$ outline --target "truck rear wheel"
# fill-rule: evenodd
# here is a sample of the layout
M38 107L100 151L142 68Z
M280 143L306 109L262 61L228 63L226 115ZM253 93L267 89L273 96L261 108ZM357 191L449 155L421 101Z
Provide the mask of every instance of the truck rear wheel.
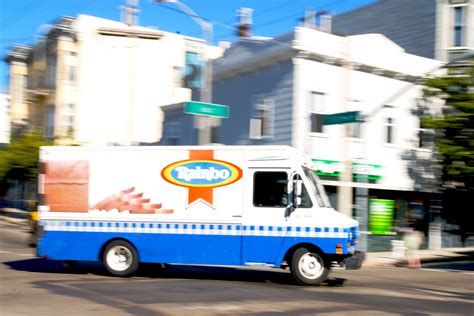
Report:
M116 240L109 243L105 249L103 256L103 261L106 268L111 274L118 276L126 276L130 275L135 272L138 268L138 254L134 247L129 243L125 241L121 240Z
M305 248L300 248L296 250L293 256L291 266L291 272L294 277L300 284L305 285L318 285L322 283L327 277L330 269L328 265L320 254L310 251Z

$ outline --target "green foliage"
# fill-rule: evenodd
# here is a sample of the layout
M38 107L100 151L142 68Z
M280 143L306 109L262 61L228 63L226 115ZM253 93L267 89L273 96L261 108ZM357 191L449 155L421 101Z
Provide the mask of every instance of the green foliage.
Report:
M9 186L16 181L23 182L27 182L35 180L37 178L39 171L39 146L52 145L52 142L45 141L41 134L37 132L29 134L25 134L16 139L13 139L9 145L0 151L0 196L4 195L8 189Z
M441 114L429 116L425 107L423 123L424 127L433 129L436 133L436 145L442 157L443 177L443 182L449 186L461 188L472 188L474 175L474 63L471 61L470 65L456 68L450 68L447 75L443 77L439 77L428 80L426 84L427 88L424 92L424 99L428 101L439 98L445 101L445 105ZM427 101L426 105L433 104Z

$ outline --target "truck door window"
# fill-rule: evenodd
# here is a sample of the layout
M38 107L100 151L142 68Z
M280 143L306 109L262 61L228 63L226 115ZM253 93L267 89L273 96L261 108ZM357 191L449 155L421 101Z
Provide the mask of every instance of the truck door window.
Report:
M311 199L309 195L307 190L306 189L305 185L303 183L301 198L301 203L300 208L311 208L313 205L311 201Z
M277 172L267 171L263 172L255 172L254 176L253 205L256 207L286 207L288 204L287 186L288 176L286 172Z
M313 204L306 188L306 187L303 182L301 190L301 199L300 203L298 207L301 208L310 208L314 205ZM301 176L297 174L294 176L293 181L297 180L301 180ZM294 198L296 198L296 195L294 195Z

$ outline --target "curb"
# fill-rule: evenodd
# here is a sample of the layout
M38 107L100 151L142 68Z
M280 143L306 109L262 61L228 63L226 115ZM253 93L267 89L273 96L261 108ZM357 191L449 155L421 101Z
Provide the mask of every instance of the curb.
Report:
M420 256L420 260L422 264L436 263L447 262L459 261L474 260L474 251L470 249L460 253L454 253L454 252L450 255L443 254L439 255L434 254L426 257ZM406 266L405 260L401 260L392 258L384 257L378 257L371 260L366 261L363 265L365 267L372 267L395 266Z
M0 215L0 221L15 225L19 226L28 225L28 219L26 218L13 218L8 216L2 215Z

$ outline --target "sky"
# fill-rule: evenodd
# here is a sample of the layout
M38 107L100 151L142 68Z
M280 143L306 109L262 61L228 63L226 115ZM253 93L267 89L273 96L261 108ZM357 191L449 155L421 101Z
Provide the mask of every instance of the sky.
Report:
M318 12L327 11L335 15L375 2L375 0L180 0L202 18L213 24L213 44L223 40L233 42L236 38L233 26L236 21L236 12L239 7L253 8L253 35L273 37L292 30L303 16L306 9L311 9ZM120 7L126 4L127 0L0 0L0 93L6 93L8 82L8 65L4 60L12 46L16 44L34 45L48 24L54 23L60 16L75 16L83 14L119 21L121 17ZM139 4L139 25L156 28L170 32L178 32L185 35L196 37L201 37L201 30L198 24L191 18L178 9L177 4L169 3L156 4L151 0L137 0Z

